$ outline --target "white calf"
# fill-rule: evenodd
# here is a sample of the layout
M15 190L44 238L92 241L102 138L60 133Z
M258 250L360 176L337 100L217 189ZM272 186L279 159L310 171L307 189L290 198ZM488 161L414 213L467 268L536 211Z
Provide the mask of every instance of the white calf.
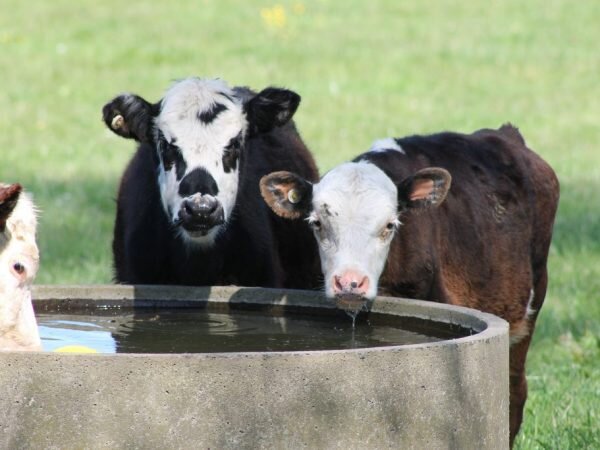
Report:
M39 255L35 238L37 222L35 208L29 196L21 192L21 186L17 184L7 185L0 182L0 350L41 350L41 344L31 299L31 284L39 265Z

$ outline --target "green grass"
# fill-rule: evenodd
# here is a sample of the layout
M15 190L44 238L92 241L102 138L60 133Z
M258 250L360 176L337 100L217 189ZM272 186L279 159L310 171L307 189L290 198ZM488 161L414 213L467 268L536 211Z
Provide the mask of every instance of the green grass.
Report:
M519 126L529 143L556 169L563 188L550 260L550 286L529 357L530 396L518 449L567 449L600 448L600 158L597 147L600 142L600 26L600 2L556 0L465 2L442 0L437 2L407 1L281 1L279 11L286 16L282 27L267 23L262 15L277 15L276 2L191 1L155 2L4 0L0 11L0 181L20 181L33 193L41 210L39 240L42 257L38 283L105 283L111 280L110 242L117 180L135 146L106 131L99 117L102 104L121 91L133 91L156 101L172 80L190 75L212 76L259 89L270 84L296 89L304 98L295 120L323 171L366 149L375 138L447 130L468 132L481 127L495 127L508 120Z

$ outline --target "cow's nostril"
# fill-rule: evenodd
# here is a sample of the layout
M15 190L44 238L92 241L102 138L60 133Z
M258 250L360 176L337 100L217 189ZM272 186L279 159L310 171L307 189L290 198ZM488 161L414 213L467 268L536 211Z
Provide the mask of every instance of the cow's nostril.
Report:
M357 287L358 288L364 291L365 291L368 289L369 285L369 281L367 276L364 276L361 280Z
M341 283L341 278L338 276L334 276L334 290L335 292L339 292L343 291L343 287Z
M198 206L198 212L201 214L209 214L215 210L217 205L216 204L216 203L203 202L201 201Z
M185 201L183 207L184 205L184 210L186 214L191 215L195 214L194 213L194 210L192 205L189 202Z

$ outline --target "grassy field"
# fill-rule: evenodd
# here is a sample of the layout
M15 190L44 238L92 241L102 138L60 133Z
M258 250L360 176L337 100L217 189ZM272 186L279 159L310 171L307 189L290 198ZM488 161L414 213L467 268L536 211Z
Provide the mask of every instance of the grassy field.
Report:
M375 138L447 130L467 132L483 127L496 127L507 121L517 124L530 144L556 169L561 183L561 201L550 258L550 287L538 324L528 364L530 392L525 421L516 446L522 449L563 449L600 448L600 70L600 2L555 0L464 2L445 0L434 2L388 0L384 1L201 1L155 2L3 0L0 12L0 181L19 181L32 191L41 210L39 240L42 257L38 283L105 283L111 280L110 246L116 185L134 145L107 132L100 119L101 105L121 91L135 91L150 100L158 100L171 81L189 75L216 77L258 89L270 84L293 88L304 97L295 121L323 171L366 149Z

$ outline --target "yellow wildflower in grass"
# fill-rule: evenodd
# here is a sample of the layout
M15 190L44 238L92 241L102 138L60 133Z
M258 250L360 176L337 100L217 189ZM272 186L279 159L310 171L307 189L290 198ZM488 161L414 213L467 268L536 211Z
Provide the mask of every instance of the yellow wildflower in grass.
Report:
M287 19L285 10L283 6L279 5L276 5L270 8L261 8L261 15L267 27L275 29L281 29L285 27Z
M3 31L0 35L0 44L9 44L19 42L23 40L23 36L12 33L9 31Z
M293 6L293 12L298 15L300 15L304 14L305 10L305 5L301 2L295 2Z

